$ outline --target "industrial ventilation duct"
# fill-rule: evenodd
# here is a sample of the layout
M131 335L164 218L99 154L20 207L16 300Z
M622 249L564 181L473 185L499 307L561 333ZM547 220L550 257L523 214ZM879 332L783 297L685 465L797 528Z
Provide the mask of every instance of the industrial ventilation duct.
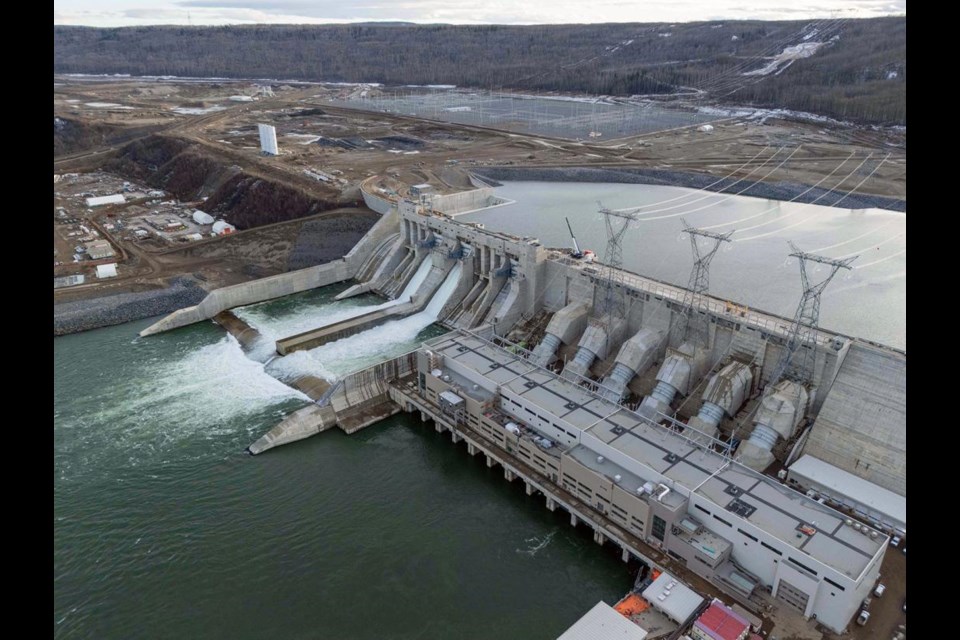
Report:
M553 358L561 342L571 344L583 331L586 325L589 308L585 304L577 302L569 304L554 314L547 327L544 337L533 353L534 361L541 366L547 366Z
M763 398L755 420L755 427L748 441L741 444L736 459L743 464L757 471L764 471L774 460L772 449L780 438L787 439L793 436L797 426L804 416L807 408L809 397L807 389L799 383L787 380L783 380L775 385Z
M702 394L703 403L697 416L690 419L688 424L692 429L688 437L708 445L713 437L715 438L719 425L725 416L734 416L749 396L753 380L753 375L750 367L743 363L735 361L727 365L711 378Z
M563 377L568 378L572 373L584 377L588 375L590 367L597 358L603 359L607 357L610 338L604 325L600 322L590 321L579 342L579 348L573 360L567 363L563 372Z
M705 349L696 349L693 344L688 342L675 349L670 349L657 375L657 384L651 394L644 399L638 411L641 415L656 422L661 414L669 414L673 400L678 393L686 395L702 375L707 363L708 354Z
M603 381L603 386L607 388L603 393L607 400L618 402L626 395L627 385L637 374L641 373L651 366L665 346L666 336L665 331L655 331L648 329L642 329L621 347L616 359L614 369Z

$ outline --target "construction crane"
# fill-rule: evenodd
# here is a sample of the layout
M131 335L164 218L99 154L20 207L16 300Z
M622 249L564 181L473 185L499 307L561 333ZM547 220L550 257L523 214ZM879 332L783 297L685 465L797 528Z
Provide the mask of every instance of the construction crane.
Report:
M571 237L573 245L573 252L570 256L576 259L581 259L584 255L579 246L568 217L564 217L569 230Z

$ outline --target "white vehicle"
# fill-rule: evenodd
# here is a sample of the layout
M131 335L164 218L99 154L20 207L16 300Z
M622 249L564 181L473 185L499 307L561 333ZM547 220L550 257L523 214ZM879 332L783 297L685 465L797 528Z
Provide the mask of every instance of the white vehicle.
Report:
M857 624L862 626L865 625L869 618L871 614L867 611L861 611L859 615L856 620Z
M899 547L901 540L900 536L893 536L890 541L890 545L894 547Z
M881 583L877 585L874 591L874 595L877 597L881 597L885 591L885 585Z

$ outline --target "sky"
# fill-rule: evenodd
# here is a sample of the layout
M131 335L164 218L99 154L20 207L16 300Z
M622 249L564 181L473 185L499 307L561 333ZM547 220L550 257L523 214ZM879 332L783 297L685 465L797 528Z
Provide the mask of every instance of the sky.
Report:
M110 27L160 24L197 25L247 24L254 23L311 24L377 21L401 21L421 23L482 24L532 24L622 22L678 22L745 19L780 20L826 18L861 18L906 14L906 0L809 0L797 5L781 0L588 0L400 0L54 0L54 24Z

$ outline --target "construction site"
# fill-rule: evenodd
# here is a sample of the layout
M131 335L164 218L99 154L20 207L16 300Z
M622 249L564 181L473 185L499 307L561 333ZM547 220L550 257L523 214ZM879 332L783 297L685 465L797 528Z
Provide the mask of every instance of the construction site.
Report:
M254 455L336 428L349 435L399 412L414 414L470 456L478 456L580 528L638 572L635 586L621 601L584 612L583 629L625 623L624 638L905 638L906 350L820 326L823 293L857 265L884 262L791 244L782 251L802 292L791 313L774 313L710 293L710 268L733 250L732 231L695 226L678 214L670 223L689 248L683 258L692 265L686 283L665 282L627 269L623 255L646 250L630 236L658 207L597 208L607 245L581 248L568 219L569 244L549 246L533 235L519 236L463 216L508 206L523 216L523 203L507 199L496 187L510 171L555 172L594 170L710 193L733 193L808 203L905 212L905 131L855 128L747 115L723 117L645 106L429 90L389 96L380 87L55 77L55 130L75 127L100 137L55 158L55 301L66 303L165 288L174 276L194 279L193 295L139 333L145 337L213 319L234 337L250 358L287 372L281 379L313 401L283 418L248 447ZM321 290L338 284L337 301L370 301L305 321L285 335L264 331L249 312L250 307ZM384 356L335 376L318 373L330 346L384 340ZM386 349L400 334L421 342L396 354ZM115 276L98 271L109 260Z

